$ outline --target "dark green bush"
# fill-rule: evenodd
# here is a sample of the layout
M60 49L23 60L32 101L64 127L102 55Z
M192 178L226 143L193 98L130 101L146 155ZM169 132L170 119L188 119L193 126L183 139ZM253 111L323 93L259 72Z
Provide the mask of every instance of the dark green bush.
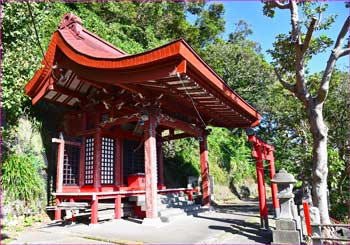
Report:
M8 202L12 200L21 200L25 201L27 207L28 206L32 205L32 202L43 198L45 191L44 182L40 175L37 168L39 159L31 154L26 154L20 155L12 154L2 163L2 189L5 194L5 202Z

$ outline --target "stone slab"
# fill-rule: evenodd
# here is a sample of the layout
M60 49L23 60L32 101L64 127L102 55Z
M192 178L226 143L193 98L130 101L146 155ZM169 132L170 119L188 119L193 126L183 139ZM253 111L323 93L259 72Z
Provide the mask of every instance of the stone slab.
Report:
M290 230L295 231L296 229L296 225L295 221L291 220L287 220L281 219L280 220L276 220L276 230Z
M297 231L288 231L290 230L283 231L279 230L281 231L274 230L276 231L273 231L273 243L283 243L296 244L300 244L300 239L299 232Z

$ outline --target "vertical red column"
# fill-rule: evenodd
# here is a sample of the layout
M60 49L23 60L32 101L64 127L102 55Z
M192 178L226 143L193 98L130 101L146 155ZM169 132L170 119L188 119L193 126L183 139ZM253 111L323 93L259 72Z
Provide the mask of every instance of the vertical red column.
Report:
M264 167L263 163L262 154L260 146L256 145L254 145L254 147L256 155L256 168L257 176L258 188L259 202L259 206L261 222L261 227L267 229L268 227L268 212L266 198L266 193L264 177Z
M305 221L307 231L307 235L311 237L312 235L311 219L310 218L309 206L307 202L303 202L303 206Z
M115 199L115 219L120 219L121 217L121 197L119 194Z
M56 197L56 202L55 215L54 220L57 220L55 221L61 220L61 210L57 207L59 206L61 202L59 198Z
M273 183L271 182L271 189L273 205L275 212L275 217L278 217L280 212L280 207L279 200L277 197L277 187L276 183ZM269 167L270 179L271 181L274 176L275 174L275 165L274 160L273 151L270 151L269 154L269 158L268 163L269 161Z
M207 139L207 135L204 135L200 140L200 164L201 168L202 188L202 205L205 206L210 206L210 187L209 178L208 159Z
M71 210L71 215L72 215L70 220L72 223L76 222L75 211L76 210ZM70 203L74 203L74 201L75 203L74 198L69 198Z
M101 186L101 159L102 141L101 130L99 129L97 129L94 139L94 163L93 172L94 170L93 177L93 186L96 192Z
M93 194L91 205L91 224L97 224L98 222L98 197L94 195Z
M57 160L56 184L56 192L62 192L63 184L63 173L64 155L64 140L62 139L52 139L52 142L54 142L58 143L58 149Z
M144 133L145 140L144 143L145 167L146 191L145 189L146 195L146 218L158 218L157 203L157 156L156 147L157 149L156 142L156 118L151 113L149 116L149 120L145 122Z
M158 184L163 190L164 184L164 169L163 152L163 143L162 141L158 141L157 144L157 153L158 171Z

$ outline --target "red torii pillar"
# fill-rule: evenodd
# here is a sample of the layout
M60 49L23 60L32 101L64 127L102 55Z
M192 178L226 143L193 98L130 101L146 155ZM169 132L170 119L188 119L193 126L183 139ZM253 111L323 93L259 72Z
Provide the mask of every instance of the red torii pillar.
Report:
M277 186L276 184L271 182L272 179L276 173L275 170L274 156L273 154L274 148L275 147L271 146L273 148L269 149L268 150L267 160L268 162L269 168L271 189L273 205L275 213L275 218L279 217L280 211L280 207L279 200L277 197L277 193L278 191Z
M269 228L268 221L268 211L266 199L266 190L264 178L264 167L263 160L268 160L269 164L270 179L272 179L275 174L274 158L273 154L274 148L273 146L266 143L254 135L248 135L249 141L253 143L253 147L252 154L256 161L256 166L258 186L259 202L259 206L261 221L261 227L267 229ZM277 188L276 184L271 183L271 188L273 205L275 212L276 218L279 214L280 207L279 206L279 202L277 198Z
M209 175L208 156L207 135L205 134L201 137L200 138L199 142L200 148L200 165L201 169L202 187L202 205L205 206L209 207L211 204L211 199L210 195L211 195Z

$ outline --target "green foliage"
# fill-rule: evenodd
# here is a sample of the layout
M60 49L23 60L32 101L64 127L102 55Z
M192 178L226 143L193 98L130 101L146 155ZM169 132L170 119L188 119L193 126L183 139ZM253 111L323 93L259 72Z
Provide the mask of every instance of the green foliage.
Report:
M247 141L247 137L244 131L240 130L234 133L227 129L223 128L211 128L212 132L208 137L209 159L210 167L210 171L215 178L215 181L220 184L224 184L228 185L232 180L237 184L242 182L246 178L254 178L255 174L255 165L251 155L251 148Z
M318 35L316 31L329 29L338 15L325 15L328 5L322 2L301 1L297 2L299 19L296 25L298 37L292 37L290 32L286 34L279 34L273 44L273 49L268 51L273 59L272 64L277 67L284 78L293 85L297 79L297 90L294 95L303 97L300 87L305 86L306 100L314 102L323 74L319 73L308 75L307 65L311 58L320 53L324 52L333 44L333 40L325 35ZM299 177L304 181L310 182L311 175L317 173L311 173L312 150L317 153L317 145L312 143L316 135L312 137L307 119L313 120L305 114L307 110L315 110L306 102L300 103L294 96L282 90L282 86L278 85L274 88L273 97L268 98L270 106L266 117L268 124L262 125L269 138L273 138L276 143L276 156L283 165L287 166L292 173L299 173ZM323 111L322 115L328 128L328 151L329 163L328 186L330 190L332 209L330 214L334 217L346 217L345 208L349 199L349 182L345 165L346 146L350 140L346 138L348 121L349 119L346 115L346 93L345 86L348 81L348 73L334 70L331 78L327 101L316 106ZM303 44L313 16L321 20L317 24L309 46L306 50L305 56L300 56L303 51L295 50L303 46L295 43L300 40ZM265 1L263 11L266 16L273 17L275 13L276 3ZM282 4L287 4L291 1L282 1ZM282 145L285 140L290 141ZM270 126L273 130L268 129Z
M42 217L38 216L27 216L29 217L25 217L24 222L24 226L29 227L33 225L34 223L41 222L43 221Z
M33 200L41 199L44 197L43 193L44 184L43 180L39 174L38 170L35 166L40 164L36 163L40 160L36 156L29 154L21 155L17 155L13 154L7 159L3 162L2 167L2 188L5 193L6 191L6 197L5 201L18 200L24 200L28 206Z
M209 163L210 174L215 177L215 182L219 184L224 184L228 186L231 180L238 184L246 178L254 178L255 174L255 167L253 159L251 157L251 150L250 146L247 142L247 137L242 130L232 134L230 130L223 128L211 128L212 132L208 137ZM187 176L200 176L199 153L199 143L197 139L189 138L165 143L164 148L164 154L167 167L176 173L176 178L180 178L185 183Z
M203 10L198 18L195 23L198 27L200 32L199 34L200 34L197 38L199 43L202 48L208 43L211 43L218 40L219 39L218 35L225 31L224 30L225 22L223 18L224 10L224 6L221 4L211 4L208 9L209 10Z
M273 60L272 65L280 68L281 74L289 74L295 72L295 54L296 52L294 42L290 32L287 34L278 34L274 43L273 44L273 49L268 50L268 53L272 56ZM301 38L301 41L304 41L308 27L310 26L311 18L319 16L325 13L328 7L328 4L313 2L302 2L297 3L300 7L300 21L298 22L299 34ZM333 44L333 40L324 34L318 35L314 34L311 40L309 47L306 52L304 59L305 68L307 68L308 62L316 55L324 52ZM322 21L317 23L316 30L325 30L329 29L336 19L337 15L322 16ZM273 2L269 1L264 1L263 14L269 17L274 17L275 11L271 6L273 6Z
M41 136L39 132L40 125L33 120L30 120L26 117L19 117L17 125L12 125L3 131L3 150L2 177L2 185L3 203L8 213L14 216L22 215L28 213L35 213L40 212L46 202L44 198L46 194L45 184L42 170L45 166L43 155L43 145L41 140Z
M277 34L276 40L273 44L273 49L267 51L272 56L273 60L272 65L280 68L282 73L293 73L295 70L295 45L291 41L290 34ZM333 44L333 42L330 38L325 35L320 35L320 36L312 38L309 48L306 53L304 62L306 67L311 58L316 55L323 52ZM306 36L302 34L303 39Z
M329 175L328 180L330 192L329 192L331 203L331 216L338 220L345 222L347 222L348 208L347 201L350 197L349 190L350 179L346 176L346 171L345 162L341 158L338 151L334 149L330 149L328 152L329 156Z
M166 180L170 179L179 181L173 185L177 185L186 186L188 176L200 176L199 153L198 142L192 138L187 139L182 139L175 141L166 142L163 146L164 154L164 158L166 169Z
M304 109L301 103L287 91L282 89L282 85L277 83L272 86L269 86L265 93L272 95L266 97L266 104L270 106L264 107L264 120L259 128L258 135L273 142L275 146L276 169L284 168L289 172L294 174L296 178L305 182L310 182L312 174L312 137L309 131L309 125L307 121ZM335 70L330 82L332 85L328 95L328 99L325 104L324 115L329 130L328 132L329 136L328 143L329 165L328 184L330 192L331 208L331 216L335 218L342 219L346 216L346 200L349 200L349 179L346 174L345 165L345 158L347 139L347 129L346 96L346 85L348 77L348 73ZM319 85L320 78L322 74L318 73L307 77L311 92L314 92Z

